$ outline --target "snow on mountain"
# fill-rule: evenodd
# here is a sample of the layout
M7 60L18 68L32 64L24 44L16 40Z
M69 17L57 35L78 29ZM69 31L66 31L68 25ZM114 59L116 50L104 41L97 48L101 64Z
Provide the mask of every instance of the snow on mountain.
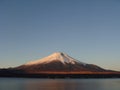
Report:
M55 60L59 61L64 64L72 64L79 63L85 65L87 64L82 62L81 62L71 57L64 53L60 52L55 52L57 53L54 53L44 58L36 60L37 61L32 61L25 64L23 65L31 65L44 64L49 63L53 61L57 61Z
M35 73L48 72L60 72L58 73L63 72L102 72L106 71L106 70L98 66L93 64L89 64L82 62L79 61L75 59L64 53L60 52L55 52L57 53L54 53L44 58L29 62L20 66L16 67L15 70L18 70L31 73Z

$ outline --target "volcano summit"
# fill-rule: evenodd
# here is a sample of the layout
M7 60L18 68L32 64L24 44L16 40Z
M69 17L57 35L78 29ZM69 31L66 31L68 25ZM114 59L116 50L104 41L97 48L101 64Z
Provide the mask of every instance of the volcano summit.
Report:
M25 72L32 73L75 73L73 72L77 73L80 72L78 73L82 72L80 73L90 72L88 73L93 72L101 72L108 71L96 65L84 63L85 62L81 62L75 59L64 53L60 52L55 52L57 53L54 53L48 56L41 59L29 62L16 68L16 69L20 70L24 70Z

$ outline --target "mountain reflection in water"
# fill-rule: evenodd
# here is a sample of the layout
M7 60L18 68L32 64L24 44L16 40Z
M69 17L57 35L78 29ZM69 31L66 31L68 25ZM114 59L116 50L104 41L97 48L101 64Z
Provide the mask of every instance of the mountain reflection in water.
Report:
M120 90L120 79L37 79L21 78L0 78L0 90Z

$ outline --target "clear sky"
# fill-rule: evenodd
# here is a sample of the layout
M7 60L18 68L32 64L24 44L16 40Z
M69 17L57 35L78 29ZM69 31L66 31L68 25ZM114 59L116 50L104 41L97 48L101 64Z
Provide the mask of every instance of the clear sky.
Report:
M51 54L58 51L67 53L69 55L83 62L92 63L100 66L107 69L120 70L120 0L0 0L0 68L6 67L17 66L25 63L29 61L38 59Z

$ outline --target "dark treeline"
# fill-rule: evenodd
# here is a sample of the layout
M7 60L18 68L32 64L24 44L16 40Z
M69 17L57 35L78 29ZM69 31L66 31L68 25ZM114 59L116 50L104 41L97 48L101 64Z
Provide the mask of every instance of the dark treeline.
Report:
M120 78L120 74L27 74L21 71L17 71L13 70L2 69L1 71L0 69L0 77L17 77L32 78Z

